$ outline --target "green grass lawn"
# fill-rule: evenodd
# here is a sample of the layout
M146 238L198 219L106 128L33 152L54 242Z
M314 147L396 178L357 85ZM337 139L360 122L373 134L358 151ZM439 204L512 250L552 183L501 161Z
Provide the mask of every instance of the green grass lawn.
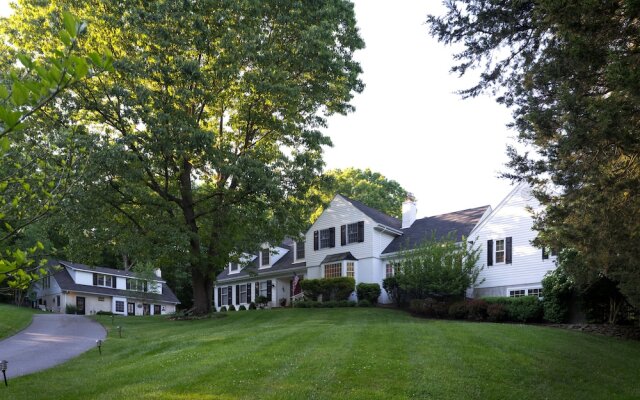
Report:
M162 317L118 317L114 324L124 326L124 337L119 339L109 317L99 317L110 331L101 356L93 350L59 367L10 381L8 388L0 387L0 398L19 399L403 399L621 399L640 398L640 343L536 326L438 321L415 318L396 310L347 308L343 309L310 309L246 311L231 313L225 318L194 321L170 321Z
M0 303L0 339L10 336L27 327L31 322L33 314L39 312L34 309L14 306Z

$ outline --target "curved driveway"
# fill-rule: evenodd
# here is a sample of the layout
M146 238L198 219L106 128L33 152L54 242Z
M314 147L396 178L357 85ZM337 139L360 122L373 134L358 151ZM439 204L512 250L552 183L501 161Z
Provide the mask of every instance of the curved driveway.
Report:
M7 378L15 377L28 374L49 368L62 363L92 348L96 348L96 340L106 338L106 331L100 324L83 316L60 314L35 314L29 327L15 335L0 341L0 360L8 360Z

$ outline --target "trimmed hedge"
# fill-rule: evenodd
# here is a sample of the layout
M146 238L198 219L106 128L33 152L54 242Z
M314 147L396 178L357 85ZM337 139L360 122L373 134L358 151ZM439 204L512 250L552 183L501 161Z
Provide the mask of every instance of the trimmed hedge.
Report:
M428 298L426 299L415 299L410 301L409 305L409 309L412 313L423 316L431 318L444 318L448 317L448 313L449 307L447 303L433 299L434 298Z
M307 300L302 301L297 301L293 303L295 308L325 308L348 307L355 307L357 302L353 301L346 301L348 300L334 301L322 302Z
M356 291L358 300L366 300L373 305L377 304L381 291L380 285L376 283L359 283L356 287Z
M506 313L506 320L517 322L537 322L542 320L543 314L543 306L541 301L535 296L528 296L524 297L517 297L513 298L507 297L492 297L482 298L489 304L498 304L503 306Z
M450 304L442 301L438 301L434 299L411 300L409 306L409 310L415 314L432 318L441 318L464 319L475 321L480 321L501 322L505 321L520 322L537 322L542 320L543 312L542 302L536 297L529 296L516 298L502 297L496 297L459 301Z
M355 279L350 277L340 277L338 278L310 279L305 279L300 281L301 287L305 294L305 298L312 301L317 301L320 295L323 301L333 301L348 300L355 287Z

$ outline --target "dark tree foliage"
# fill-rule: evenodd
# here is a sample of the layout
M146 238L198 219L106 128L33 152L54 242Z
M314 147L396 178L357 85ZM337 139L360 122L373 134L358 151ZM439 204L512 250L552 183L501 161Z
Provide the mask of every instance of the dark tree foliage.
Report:
M536 196L548 208L536 219L541 243L576 250L586 267L575 279L587 279L602 274L619 283L621 291L634 306L640 306L640 215L640 40L640 2L632 0L609 1L547 0L450 0L445 2L448 11L443 17L428 16L432 36L447 44L463 44L463 50L455 56L457 64L451 69L461 75L478 66L482 71L477 85L461 92L464 97L472 97L488 91L497 96L498 101L513 109L513 126L528 152L522 153L508 147L510 172L503 175L514 180L526 180L537 189Z

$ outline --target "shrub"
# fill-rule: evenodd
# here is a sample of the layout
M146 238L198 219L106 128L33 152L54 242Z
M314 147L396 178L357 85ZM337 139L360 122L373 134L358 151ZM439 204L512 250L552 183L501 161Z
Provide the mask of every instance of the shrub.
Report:
M506 319L515 322L528 322L541 321L543 313L542 302L537 297L531 296L513 298L507 297L490 297L482 299L489 304L499 304L503 305L506 311Z
M287 303L287 299L285 298L281 298L279 301L280 306L282 307L286 307Z
M322 306L326 308L333 308L338 307L338 302L336 301L327 301L322 303Z
M220 308L220 312L226 312L227 310L228 309L224 306L221 306Z
M496 303L492 303L487 305L487 320L493 322L500 322L504 321L507 317L507 312L505 307L501 304Z
M110 311L100 311L96 312L96 315L114 315L114 313Z
M65 308L65 313L68 314L76 314L77 312L77 308L76 306L71 304L67 304Z
M574 283L566 273L564 269L561 265L555 270L547 273L542 281L544 299L542 301L544 313L544 319L550 322L559 323L566 322L569 318L570 301L574 292Z
M448 316L449 306L444 302L431 298L425 299L414 299L409 302L409 308L412 313L420 315L431 318L444 318Z
M483 321L487 319L488 309L488 303L481 299L473 299L467 302L467 314L466 318L470 320L477 321Z
M466 319L468 314L468 311L467 302L463 301L459 301L450 305L449 310L449 315L451 318L458 319Z
M381 289L379 284L375 283L359 283L356 287L357 298L360 300L368 300L371 304L375 305L378 301L378 297L379 297L381 293Z
M256 310L256 304L253 302L252 301L249 305L248 309L251 310Z
M257 305L261 308L265 308L266 307L268 302L269 302L269 299L265 296L260 295L260 296L257 297L255 301Z
M359 300L357 304L359 308L360 307L370 307L371 305L371 304L368 300L364 299L363 300Z
M342 301L338 301L338 307L353 307L357 305L357 302L353 301L345 300L340 300Z
M355 282L354 278L348 277L340 277L338 278L312 279L305 279L300 282L301 286L305 294L305 298L315 301L321 295L323 301L333 300L337 301L342 300L347 300L348 298L354 290Z
M240 305L238 309L240 311L245 311L246 309L245 305Z
M236 307L233 305L229 305L228 307L228 311L236 311Z

